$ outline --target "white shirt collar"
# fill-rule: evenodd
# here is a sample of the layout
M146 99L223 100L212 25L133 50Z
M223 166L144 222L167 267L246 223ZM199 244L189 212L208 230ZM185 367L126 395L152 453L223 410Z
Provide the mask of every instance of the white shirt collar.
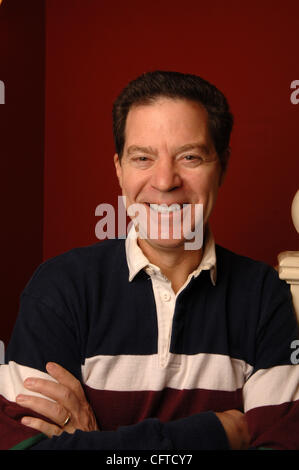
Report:
M152 264L144 254L139 246L137 242L137 236L133 223L128 235L125 243L127 260L129 271L129 282L131 282L140 270L150 268L160 272L160 268ZM217 274L216 263L216 254L214 237L208 225L207 226L204 239L203 254L200 264L189 277L190 279L192 276L196 277L200 274L202 270L209 270L210 272L211 281L215 286Z

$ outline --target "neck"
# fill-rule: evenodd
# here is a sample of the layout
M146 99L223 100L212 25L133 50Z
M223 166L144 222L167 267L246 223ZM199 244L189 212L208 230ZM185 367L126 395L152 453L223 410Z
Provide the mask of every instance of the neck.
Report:
M174 248L174 249L162 247L154 247L146 241L142 239L138 239L138 243L144 254L151 263L159 267L161 271L171 282L173 290L176 294L186 281L189 274L197 268L202 258L202 249L198 250L185 250L183 246Z

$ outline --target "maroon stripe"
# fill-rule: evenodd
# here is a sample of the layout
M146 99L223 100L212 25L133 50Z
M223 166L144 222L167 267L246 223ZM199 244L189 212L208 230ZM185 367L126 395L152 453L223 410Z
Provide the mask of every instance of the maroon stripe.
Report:
M38 416L38 415L27 409L20 406L14 402L9 401L0 395L0 450L7 450L19 443L35 435L40 433L40 432L25 426L21 424L20 420L24 416Z
M242 409L242 389L232 392L205 390L177 390L168 388L162 391L150 391L124 392L96 390L85 386L85 392L94 410L102 430L115 430L118 426L134 424L150 417L157 417L163 422L170 421L208 410L221 411L232 409ZM267 447L275 449L290 450L298 449L299 399L295 402L269 406L262 406L251 410L246 414L250 433L252 437L251 442L251 447ZM22 425L20 421L22 417L27 415L39 417L38 415L0 396L0 450L8 449L40 432Z
M246 413L249 428L252 438L251 445L254 447L268 447L273 449L286 450L299 450L298 431L299 433L299 400L289 403L284 403L279 405L263 406L255 408Z
M242 390L239 389L233 392L225 391L218 391L197 389L193 390L179 390L167 388L161 391L137 391L131 392L98 390L85 386L86 395L92 406L97 418L99 424L102 430L115 430L118 426L134 424L150 417L155 417L159 419L163 422L174 420L204 411L223 411L229 409L238 409L242 410Z

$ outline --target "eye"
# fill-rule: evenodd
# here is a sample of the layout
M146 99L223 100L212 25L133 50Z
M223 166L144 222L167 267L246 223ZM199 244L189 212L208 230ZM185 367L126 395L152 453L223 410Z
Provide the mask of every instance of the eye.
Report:
M186 155L184 158L189 161L194 159L197 158L193 155Z
M133 157L131 161L135 167L146 168L151 164L151 160L148 156L144 155L137 155Z
M199 165L203 163L204 161L204 160L201 156L197 155L188 154L188 155L183 156L183 161L185 162Z

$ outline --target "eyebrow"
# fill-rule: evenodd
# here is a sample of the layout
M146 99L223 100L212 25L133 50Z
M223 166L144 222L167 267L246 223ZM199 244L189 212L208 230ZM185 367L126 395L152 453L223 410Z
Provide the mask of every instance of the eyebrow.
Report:
M203 152L208 155L211 153L211 152L208 146L199 142L195 142L195 143L186 144L178 148L176 153L182 152L190 150L197 149Z
M198 143L200 142L196 142L194 143L186 144L182 146L177 148L175 152L176 154L178 153L187 151L197 149L204 153L208 155L211 153L210 149L204 144ZM132 146L128 147L127 154L130 155L135 153L138 152L157 155L158 151L150 146L148 147L139 146L135 145L130 145Z
M132 146L128 147L127 154L130 155L137 152L155 154L155 156L158 152L156 150L149 146L150 147L145 147L141 146L131 145Z

